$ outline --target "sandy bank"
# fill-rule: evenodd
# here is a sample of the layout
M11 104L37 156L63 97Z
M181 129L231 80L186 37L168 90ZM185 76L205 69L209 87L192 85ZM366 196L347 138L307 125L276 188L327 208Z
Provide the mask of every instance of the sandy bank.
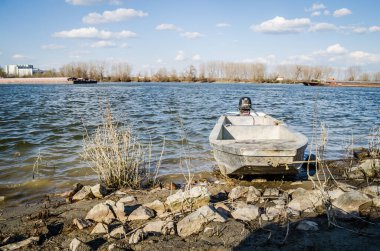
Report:
M0 84L68 84L73 82L67 80L67 77L54 77L50 78L0 78Z

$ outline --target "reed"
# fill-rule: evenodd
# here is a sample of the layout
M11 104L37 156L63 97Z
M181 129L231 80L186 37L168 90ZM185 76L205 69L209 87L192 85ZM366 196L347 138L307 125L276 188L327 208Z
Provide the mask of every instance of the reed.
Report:
M154 184L161 161L157 162L156 166L152 168L151 154L151 144L144 145L139 140L131 126L120 126L114 119L112 115L111 110L108 106L103 113L103 122L96 130L94 134L90 136L87 131L83 141L83 149L82 158L89 163L91 167L105 185L112 188L129 187L135 189ZM150 169L156 169L153 171Z

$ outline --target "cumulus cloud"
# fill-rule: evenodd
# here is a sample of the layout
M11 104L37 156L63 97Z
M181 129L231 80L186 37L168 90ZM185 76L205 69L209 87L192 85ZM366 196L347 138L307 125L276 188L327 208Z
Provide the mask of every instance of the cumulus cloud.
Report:
M272 54L267 56L262 57L252 58L247 58L241 61L244 63L259 63L268 65L276 63L276 56Z
M352 11L350 9L344 8L340 8L342 9L335 10L333 14L334 17L341 17L352 14Z
M371 32L380 32L380 26L371 26L371 28L370 26L368 30Z
M177 25L164 23L162 24L157 25L155 29L159 31L166 30L171 30L178 31L181 29L176 26Z
M92 44L91 45L92 48L112 48L116 47L116 44L115 43L110 41L106 41L102 40L103 41L98 41Z
M305 10L305 11L310 12L318 11L321 10L326 9L326 6L324 4L320 3L314 3L311 7Z
M374 54L362 51L354 51L349 54L349 57L357 63L359 64L368 63L375 63L380 62L380 55L376 54Z
M97 4L105 2L108 2L105 0L66 0L67 3L74 5L79 5L85 6ZM120 0L108 0L109 3L112 4L120 5L123 2Z
M112 32L103 30L99 30L94 27L87 27L89 28L84 28L74 29L67 31L63 31L57 32L53 34L54 37L67 38L77 38L98 39L110 39L114 38L118 39L123 38L128 38L135 37L138 35L137 34L131 31L125 30L118 32Z
M327 47L326 51L328 54L332 54L339 55L344 54L348 51L338 43Z
M314 23L316 24L312 24L309 30L309 31L313 32L324 31L329 31L336 30L339 28L335 25L330 23Z
M29 58L31 57L20 54L15 54L11 57L15 60L22 60L31 59Z
M276 16L275 18L265 21L258 25L252 25L251 27L252 31L256 32L265 33L277 34L288 33L297 33L301 32L305 30L305 28L309 27L311 23L310 19L306 18L286 19L284 17Z
M311 13L312 18L313 17L322 15L321 14L321 12L319 11L315 11Z
M89 24L95 24L104 23L119 22L127 20L131 18L138 17L143 17L148 16L148 13L141 11L133 9L130 9L120 8L113 11L105 11L101 14L94 12L90 13L82 19L83 22Z
M199 38L204 36L204 35L198 32L186 32L179 34L183 37L185 37L191 39Z
M192 56L192 60L197 61L201 60L201 56L198 54L196 54Z
M185 54L184 51L180 50L177 52L176 58L175 56L175 61L182 61L186 60Z
M45 50L53 50L64 49L65 47L66 46L55 44L45 44L47 45L42 45L41 48Z
M231 27L231 25L227 23L220 23L216 24L216 27L219 28L226 28Z
M330 15L330 11L328 10L324 10L323 13L323 15L327 16Z
M354 34L355 33L362 34L367 32L367 28L363 27L357 27L353 29Z

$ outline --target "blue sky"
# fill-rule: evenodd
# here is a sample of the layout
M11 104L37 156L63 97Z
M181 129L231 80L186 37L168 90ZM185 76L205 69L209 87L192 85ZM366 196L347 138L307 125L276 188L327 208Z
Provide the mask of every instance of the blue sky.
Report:
M154 70L163 67L180 69L190 64L197 65L203 62L218 60L237 62L260 62L271 66L281 64L299 64L333 66L339 68L358 65L369 71L380 71L380 18L378 14L380 7L380 1L371 0L353 1L295 1L272 0L263 1L243 0L95 0L0 0L0 15L2 23L0 27L0 65L30 63L41 69L57 68L67 63L81 61L127 62L133 66L134 73Z

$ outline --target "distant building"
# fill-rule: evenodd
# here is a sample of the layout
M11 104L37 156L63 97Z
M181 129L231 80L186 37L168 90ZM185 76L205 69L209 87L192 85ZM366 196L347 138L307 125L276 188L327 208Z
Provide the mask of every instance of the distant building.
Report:
M5 65L5 66L4 70L8 77L9 76L21 77L26 76L32 76L34 71L33 65Z

